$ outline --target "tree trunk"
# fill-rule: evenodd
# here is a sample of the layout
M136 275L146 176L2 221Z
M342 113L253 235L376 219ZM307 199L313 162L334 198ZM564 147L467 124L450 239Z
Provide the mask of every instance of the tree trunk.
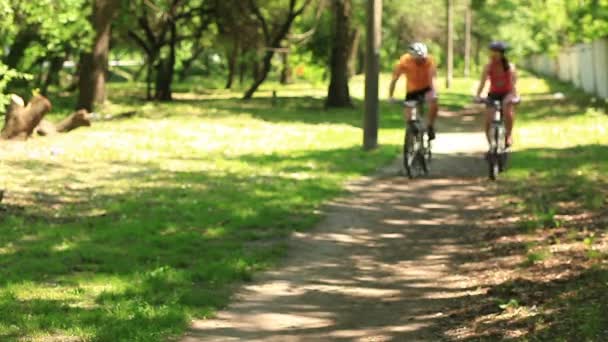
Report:
M35 130L37 134L43 136L47 136L52 135L58 133L65 133L73 130L79 127L90 126L91 122L89 117L89 113L85 110L79 110L64 119L58 123L56 125L47 120L42 120L39 124Z
M352 7L351 0L333 0L334 22L333 43L330 64L330 82L325 107L348 107L352 105L349 93L348 82L348 63L350 52L351 39L350 35L351 29L351 17Z
M260 78L260 69L258 61L255 60L251 62L251 75L253 80L256 81Z
M152 92L152 87L153 69L153 65L156 59L152 56L148 56L147 59L146 83L146 100L149 100L148 101L153 99Z
M357 59L359 55L361 35L361 30L357 27L354 31L352 35L352 41L349 47L348 68L348 76L349 78L353 76L357 73Z
M465 17L465 30L464 65L464 76L469 78L470 74L471 54L471 30L472 18L471 4L469 3L466 8Z
M367 7L367 21L366 30L367 40L366 44L365 99L364 134L363 145L364 149L369 150L376 148L378 146L379 106L379 98L378 93L380 64L379 66L380 57L382 17L382 0L368 0Z
M236 71L237 61L239 54L239 42L237 37L234 37L233 45L231 50L228 54L228 72L227 81L224 89L231 89L233 84L234 78Z
M37 35L36 31L31 27L27 27L24 29L19 31L15 38L14 42L10 47L8 55L4 58L3 63L12 69L17 69L18 66L24 55L26 50L33 41L37 39Z
M266 22L258 8L255 8L257 11L258 20L263 24L265 35L265 41L267 49L263 58L261 74L255 80L251 87L244 94L243 99L251 99L253 95L259 87L266 79L271 68L271 63L275 49L280 48L282 42L288 34L295 19L302 14L305 8L311 1L305 1L301 8L297 10L293 7L295 4L295 0L292 0L289 14L283 23L281 23L275 34L271 33Z
M48 93L48 88L53 84L57 84L59 79L59 73L62 69L65 58L63 57L53 57L50 62L49 68L43 81L41 87L41 94L46 96Z
M8 110L5 115L5 124L0 134L0 138L5 139L15 139L24 140L30 137L34 130L39 124L46 113L51 110L51 104L48 99L40 95L33 97L29 104L25 107L23 99L16 95L12 95L10 104Z
M280 78L280 83L284 85L286 85L292 83L292 70L289 61L289 51L286 51L281 53L282 64L282 68Z
M367 37L365 65L365 116L363 122L363 149L370 150L378 147L378 126L379 122L378 111L379 104L378 93L378 88L380 68L380 49L382 38L382 0L369 0L367 4Z
M365 48L365 44L360 44L359 50L358 53L358 58L357 65L356 74L363 74L365 71L365 61L366 55Z
M272 58L274 54L271 50L265 54L262 64L261 71L259 69L257 61L253 61L254 81L253 85L245 92L243 99L251 99L254 93L265 80L271 68L271 64Z
M475 63L478 67L481 63L481 38L479 37L475 37Z
M105 100L105 85L108 62L109 44L111 36L111 25L113 16L118 6L117 0L94 0L93 15L92 21L94 29L96 33L92 53L82 53L79 87L78 109L83 108L91 112L96 104L102 104Z
M450 88L452 83L453 71L453 0L446 0L447 22L447 46L446 51L447 55L446 62L446 88Z
M177 42L176 25L174 21L171 25L170 45L169 43L170 50L168 58L159 60L156 82L156 90L155 99L162 101L172 101L172 90L171 88L174 74L176 55L176 46Z
M239 64L239 85L242 85L244 82L246 70L246 63L245 63L242 61L240 61Z
M204 52L204 48L198 48L193 52L192 56L183 61L182 62L182 68L179 73L179 80L182 81L186 80L190 73L190 71L195 61L199 59L201 54Z

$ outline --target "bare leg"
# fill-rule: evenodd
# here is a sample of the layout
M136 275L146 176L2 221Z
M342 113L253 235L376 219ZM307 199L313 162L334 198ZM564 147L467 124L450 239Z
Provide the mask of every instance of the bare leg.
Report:
M506 143L509 147L512 143L512 132L514 124L514 119L515 115L514 111L515 109L512 101L513 95L509 95L504 99L504 107L505 109L504 114L506 134Z
M438 115L438 101L436 100L432 100L428 102L429 108L429 126L433 126L434 128L434 124Z
M429 121L428 125L432 127L434 127L435 122L438 115L438 100L437 95L434 91L430 91L425 95L425 99L429 107Z
M485 116L484 129L488 143L489 145L491 142L491 138L489 130L491 124L494 119L494 113L495 109L491 107L488 107L485 112Z

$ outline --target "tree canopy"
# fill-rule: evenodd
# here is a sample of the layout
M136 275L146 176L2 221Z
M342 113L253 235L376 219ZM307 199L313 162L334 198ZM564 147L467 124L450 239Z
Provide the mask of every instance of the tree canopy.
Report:
M233 87L237 79L247 91L244 97L251 97L268 76L291 75L291 68L299 66L297 76L329 82L332 48L337 44L334 23L336 17L332 11L332 4L339 0L198 0L194 1L168 0L117 1L117 14L112 23L109 60L133 60L136 65L126 68L115 68L122 78L147 82L147 99L169 100L173 78L183 79L195 74L226 79L226 87ZM0 12L3 19L0 23L0 93L23 92L55 86L67 90L75 90L83 71L83 54L92 51L96 35L91 2L83 0L41 0L36 2L0 0ZM560 47L604 37L608 34L608 0L455 0L455 60L458 71L464 55L464 11L469 5L473 10L472 45L478 61L480 52L489 41L499 39L508 41L513 48L511 53L515 58L542 51L555 51ZM445 1L384 0L382 65L387 71L411 41L427 41L433 55L442 63L445 56ZM350 41L340 46L349 51L349 75L362 71L365 33L365 0L352 0L347 8L349 12L348 33L340 36ZM1 96L0 103L6 104L6 96ZM94 0L99 4L109 0Z

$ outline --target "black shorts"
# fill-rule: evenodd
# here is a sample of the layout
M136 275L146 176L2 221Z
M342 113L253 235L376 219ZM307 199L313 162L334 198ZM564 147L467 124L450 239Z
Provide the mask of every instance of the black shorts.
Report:
M502 103L506 96L510 94L511 93L488 93L487 98L487 99L491 101L487 101L487 105L488 107L492 107L494 102L496 101L500 101L502 105Z
M405 101L414 101L423 102L425 101L425 97L428 92L432 90L431 87L427 87L420 90L417 90L412 92L408 92L406 95Z

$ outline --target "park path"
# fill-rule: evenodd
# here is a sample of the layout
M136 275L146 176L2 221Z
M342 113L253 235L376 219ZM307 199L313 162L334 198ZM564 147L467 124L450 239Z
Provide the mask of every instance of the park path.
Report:
M212 319L195 321L182 342L217 341L432 341L444 339L440 323L449 310L461 305L463 299L475 293L474 282L458 272L458 267L476 243L471 232L476 226L476 220L483 212L482 202L488 195L485 163L482 158L485 142L481 133L456 132L450 133L442 130L434 146L435 155L430 178L411 180L396 175L401 162L396 162L373 177L362 179L350 185L351 195L328 204L326 217L316 228L308 232L295 234L290 241L289 255L279 267L259 275L252 284L245 285L236 293L232 304Z

